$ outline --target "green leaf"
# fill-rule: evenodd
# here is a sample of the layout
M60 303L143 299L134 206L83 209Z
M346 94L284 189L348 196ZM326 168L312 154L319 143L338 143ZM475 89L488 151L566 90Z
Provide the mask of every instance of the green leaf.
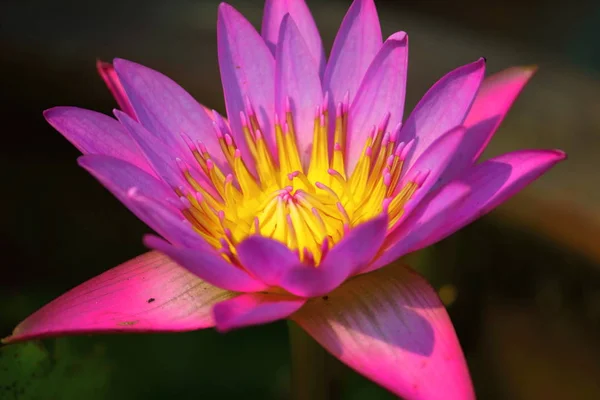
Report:
M61 339L53 342L51 347L47 348L38 342L29 342L21 344L5 346L0 349L0 399L31 400L59 400L81 399L92 400L105 398L110 369L104 360L102 348L98 347L84 353L71 347L67 339Z

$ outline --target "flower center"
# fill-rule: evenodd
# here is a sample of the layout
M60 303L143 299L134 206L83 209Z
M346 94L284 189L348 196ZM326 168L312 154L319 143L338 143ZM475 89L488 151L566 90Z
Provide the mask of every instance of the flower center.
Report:
M375 217L383 212L388 212L390 227L395 225L403 215L404 206L425 179L427 172L417 174L401 188L397 187L400 180L403 162L412 143L396 143L399 127L387 132L389 114L384 117L379 125L373 128L365 143L361 156L351 174L347 173L345 166L346 136L348 117L348 97L336 107L335 124L331 146L329 136L329 119L326 96L323 105L316 108L310 162L304 167L297 146L293 116L288 105L284 120L275 115L276 149L269 150L251 103L246 101L246 109L241 115L245 143L254 161L255 172L248 167L231 135L228 125L218 114L214 112L214 127L227 165L217 166L204 145L185 138L189 148L205 176L198 178L184 161L177 160L184 177L194 189L193 193L182 187L175 189L183 204L182 213L194 229L231 262L236 262L236 245L249 235L258 234L278 240L297 252L301 260L317 266L329 248L342 239L347 232L357 225Z

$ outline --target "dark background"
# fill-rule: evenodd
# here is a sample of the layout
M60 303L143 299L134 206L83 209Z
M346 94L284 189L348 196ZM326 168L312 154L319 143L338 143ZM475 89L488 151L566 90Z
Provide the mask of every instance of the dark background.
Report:
M598 184L600 137L600 4L591 0L574 0L562 3L540 0L486 2L470 0L440 1L377 1L385 36L402 29L410 35L408 109L446 71L485 55L491 73L513 65L539 64L540 70L513 109L491 145L490 154L526 147L563 148L571 158L498 210L445 241L410 258L410 262L430 279L446 301L469 363L480 399L600 399L600 245L600 191ZM186 87L203 105L224 110L218 74L215 30L217 1L66 1L4 1L0 4L1 156L2 204L0 298L0 336L6 336L19 321L50 300L87 279L142 252L141 236L149 230L74 162L79 153L42 119L42 110L57 105L75 105L108 113L116 106L95 70L95 59L127 58L164 72ZM0 348L0 399L188 399L239 398L284 399L288 397L289 361L285 323L277 323L221 335L211 330L174 335L110 336L67 338ZM308 1L329 49L349 1ZM340 399L391 399L388 393L349 371L343 372ZM258 26L263 2L231 0L233 4Z

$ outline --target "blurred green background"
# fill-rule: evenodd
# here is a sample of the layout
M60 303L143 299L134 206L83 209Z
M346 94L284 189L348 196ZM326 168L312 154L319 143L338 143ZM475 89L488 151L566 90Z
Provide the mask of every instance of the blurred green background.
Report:
M600 188L598 184L600 133L600 4L594 1L576 0L560 4L542 0L484 2L471 0L439 1L377 1L385 36L402 29L410 35L408 109L444 72L484 55L491 73L513 65L539 64L540 70L511 112L492 143L489 154L527 147L562 148L571 158L501 208L438 245L410 257L409 261L429 278L445 300L463 346L480 399L600 399ZM128 58L164 72L179 82L205 105L224 111L216 57L216 1L82 1L4 0L0 5L0 59L2 141L0 163L2 190L2 270L0 281L0 336L6 336L20 320L66 290L144 251L140 237L149 230L76 164L77 151L42 119L41 111L55 105L75 105L109 113L115 104L95 71L95 59ZM289 360L284 322L222 334L209 330L176 335L71 337L0 348L0 399L224 399L235 398L288 399ZM308 1L329 49L349 1ZM338 382L339 399L388 399L390 394L346 369ZM232 4L259 26L262 1L232 0Z

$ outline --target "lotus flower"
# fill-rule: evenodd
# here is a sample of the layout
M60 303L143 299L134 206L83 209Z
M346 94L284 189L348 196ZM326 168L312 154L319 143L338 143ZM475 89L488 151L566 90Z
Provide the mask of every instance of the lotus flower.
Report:
M462 351L447 313L434 291L421 276L402 265L385 266L402 256L439 241L500 204L566 157L557 150L519 150L478 163L479 157L518 94L534 72L532 68L512 68L484 80L484 58L445 74L424 96L407 119L403 120L409 38L401 31L383 41L373 0L355 0L344 18L327 60L313 17L302 0L267 0L261 34L231 5L221 4L218 11L218 57L228 119L202 106L173 81L158 72L119 58L113 64L99 63L99 71L120 105L115 118L75 107L57 107L44 112L48 122L84 153L77 161L161 237L149 235L143 241L152 251L125 263L69 291L22 322L4 342L16 342L41 337L82 333L184 331L213 327L221 331L290 318L340 360L397 395L410 399L473 399L474 394Z

